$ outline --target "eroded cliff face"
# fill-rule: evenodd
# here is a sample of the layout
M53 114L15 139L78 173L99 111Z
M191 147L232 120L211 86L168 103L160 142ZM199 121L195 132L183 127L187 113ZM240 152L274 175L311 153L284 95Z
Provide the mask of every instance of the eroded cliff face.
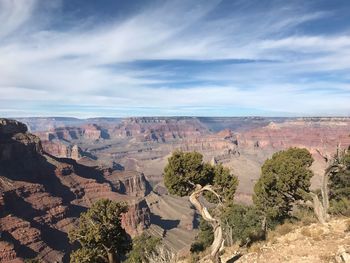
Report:
M84 211L100 198L108 198L112 200L129 202L130 206L129 212L123 215L123 224L130 235L135 235L150 225L150 213L143 196L145 187L142 183L143 177L136 172L133 180L131 171L127 177L131 182L126 189L125 193L118 192L113 185L113 180L109 181L105 170L96 166L86 166L71 159L64 159L45 154L41 147L40 138L26 132L26 128L23 124L10 120L0 119L0 229L2 239L0 243L0 262L19 262L23 259L37 257L44 262L69 262L70 247L66 233L75 226L80 213Z
M158 142L170 142L176 139L181 139L189 137L196 137L209 132L208 129L200 123L197 119L175 118L131 118L123 120L121 123L106 123L99 125L93 123L81 126L71 127L60 127L45 131L35 132L43 140L52 140L56 139L69 141L73 141L79 139L91 140L127 138L140 142L145 142L149 141Z
M122 225L125 229L131 236L135 236L138 235L144 231L146 227L147 227L151 225L151 219L150 210L145 200L146 199L140 199L140 200L135 202L135 201L130 203L128 213L123 214L122 217Z
M74 145L62 142L63 141L43 141L42 144L43 149L45 152L57 157L64 158L70 158L75 160L79 160L82 156L82 151L80 147L78 145L74 144Z
M125 194L129 196L140 197L144 197L151 190L149 185L143 173L138 172L134 171L120 171L116 170L118 171L113 171L105 174L105 179L112 183L113 187L115 187L116 191L122 194Z
M339 144L345 147L350 145L350 118L304 118L299 120L288 121L281 123L276 123L272 122L265 127L251 130L237 135L238 141L241 147L269 148L282 149L290 147L303 147L312 150L318 149L326 151L328 153L334 153L335 148Z

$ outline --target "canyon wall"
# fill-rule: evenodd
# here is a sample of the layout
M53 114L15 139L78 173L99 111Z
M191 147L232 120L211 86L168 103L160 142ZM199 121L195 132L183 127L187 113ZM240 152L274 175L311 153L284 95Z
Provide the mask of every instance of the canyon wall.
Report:
M0 227L1 235L0 250L0 262L21 262L25 258L37 257L44 262L68 262L71 247L68 241L67 232L76 225L80 213L84 211L100 198L107 198L117 201L127 201L130 205L130 210L122 217L122 223L130 235L138 234L150 225L150 211L144 199L144 194L146 190L146 181L142 174L129 172L126 177L121 175L120 183L125 184L125 194L113 187L114 180L109 181L108 170L95 166L87 166L77 163L74 159L60 158L45 154L38 137L27 132L25 125L15 121L0 118ZM114 177L118 177L118 174L112 172Z

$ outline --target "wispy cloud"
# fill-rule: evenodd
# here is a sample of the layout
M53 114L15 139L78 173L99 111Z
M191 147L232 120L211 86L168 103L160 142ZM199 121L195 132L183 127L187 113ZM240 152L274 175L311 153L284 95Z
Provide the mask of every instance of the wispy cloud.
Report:
M284 3L272 1L265 5L260 1L220 1L162 1L145 5L125 16L103 19L103 12L84 17L70 18L68 26L62 20L62 26L58 21L65 18L65 1L54 1L43 8L42 1L28 0L0 0L0 106L0 114L5 116L26 115L73 115L81 117L96 116L157 115L344 115L350 114L350 87L348 74L350 67L350 40L346 30L350 30L350 22L347 29L331 33L311 29L327 18L330 22L337 16L337 9L327 10L302 2ZM82 9L85 1L81 1Z

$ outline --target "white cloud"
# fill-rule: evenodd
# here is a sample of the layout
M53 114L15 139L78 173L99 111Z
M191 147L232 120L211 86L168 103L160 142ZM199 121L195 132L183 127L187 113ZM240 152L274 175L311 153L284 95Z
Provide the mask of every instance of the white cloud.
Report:
M19 29L31 16L37 0L1 0L0 3L0 39L15 31Z
M160 112L173 112L176 107L198 108L243 107L259 109L263 111L317 114L327 109L331 115L348 110L349 86L333 81L303 82L299 74L308 74L346 70L350 68L350 40L348 36L341 34L331 36L319 35L296 34L294 29L306 22L332 15L327 12L309 12L293 5L282 7L277 6L268 11L247 13L245 8L232 10L232 14L217 18L210 18L211 11L215 9L217 1L207 2L169 1L159 7L147 8L123 21L113 22L88 27L84 24L62 31L48 27L44 27L36 20L37 2L33 0L0 0L0 36L0 103L5 104L15 101L12 105L21 105L20 101L25 101L26 114L37 114L38 108L44 113L45 105L82 106L82 110L66 111L80 116L89 110L85 107L95 108L110 107L129 109L140 107L158 107ZM167 84L166 77L173 74L172 69L156 68L134 68L122 63L149 59L277 59L280 63L262 63L225 66L209 71L204 68L193 72L187 78L200 81L226 81L223 85L193 84L181 89L172 88ZM346 94L336 94L326 95L316 90L327 88L327 84L332 89L340 89ZM330 97L335 101L334 108L327 108ZM0 111L6 115L6 109L11 109L8 105ZM11 115L17 110L13 107L7 114Z

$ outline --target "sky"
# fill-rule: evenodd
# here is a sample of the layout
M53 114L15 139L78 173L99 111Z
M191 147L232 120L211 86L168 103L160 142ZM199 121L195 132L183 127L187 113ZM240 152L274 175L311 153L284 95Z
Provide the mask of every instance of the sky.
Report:
M289 1L265 0L149 0L0 0L0 117L48 116L97 117L158 116L350 116L350 0L293 0Z

